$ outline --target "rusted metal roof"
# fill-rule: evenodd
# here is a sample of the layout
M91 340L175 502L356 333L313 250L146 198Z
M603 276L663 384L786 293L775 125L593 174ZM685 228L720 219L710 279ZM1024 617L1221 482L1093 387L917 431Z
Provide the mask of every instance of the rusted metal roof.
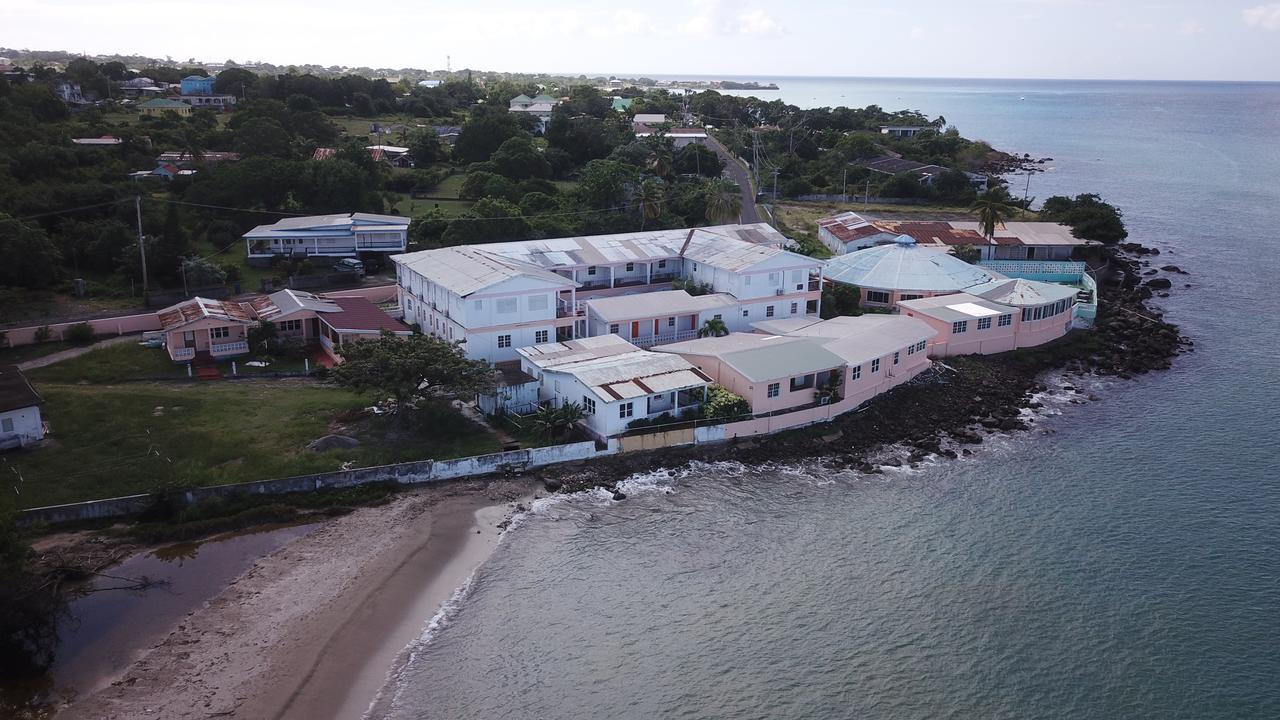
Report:
M156 313L164 330L169 331L202 320L211 319L240 324L248 324L254 322L255 316L253 309L248 303L243 303L196 297L169 307Z

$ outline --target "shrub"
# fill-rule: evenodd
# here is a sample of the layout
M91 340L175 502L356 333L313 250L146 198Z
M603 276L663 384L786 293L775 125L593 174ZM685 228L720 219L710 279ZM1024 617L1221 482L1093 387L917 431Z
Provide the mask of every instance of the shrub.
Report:
M711 384L708 389L708 397L704 405L705 416L710 419L732 419L751 414L750 404L742 397L717 384Z
M37 329L34 334L34 339L36 343L41 343L51 341L53 333L49 326L45 325Z
M70 326L65 332L64 338L73 345L84 346L91 344L94 340L94 331L92 326L87 322L82 322Z

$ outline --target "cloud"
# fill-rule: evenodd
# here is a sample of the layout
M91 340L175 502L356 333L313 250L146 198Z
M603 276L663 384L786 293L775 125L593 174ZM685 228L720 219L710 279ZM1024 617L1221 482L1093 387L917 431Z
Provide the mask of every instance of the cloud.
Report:
M1250 26L1270 31L1280 31L1280 2L1251 7L1242 11L1243 21Z
M695 0L696 13L680 26L684 33L695 35L781 35L787 30L771 16L761 9L752 9L736 12L726 8L722 0Z
M1190 36L1203 33L1205 29L1202 24L1195 20L1185 20L1180 23L1178 30L1179 34Z

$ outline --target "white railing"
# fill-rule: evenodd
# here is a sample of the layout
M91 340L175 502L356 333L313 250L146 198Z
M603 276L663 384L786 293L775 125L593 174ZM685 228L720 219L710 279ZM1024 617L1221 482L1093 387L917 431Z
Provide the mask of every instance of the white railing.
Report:
M1028 274L1053 275L1085 275L1086 266L1085 262L1071 261L1025 260L1007 260L997 259L980 261L978 265L983 268L1006 274L1015 274L1019 273Z
M641 348L645 348L657 345L679 342L697 338L697 330L689 330L672 333L644 336L628 340L634 345Z
M248 346L247 342L242 340L233 342L223 343L214 343L210 345L210 353L213 355L220 355L244 353L248 352Z
M193 359L195 355L195 348L180 347L176 348L171 347L168 348L171 359L175 361L184 361Z

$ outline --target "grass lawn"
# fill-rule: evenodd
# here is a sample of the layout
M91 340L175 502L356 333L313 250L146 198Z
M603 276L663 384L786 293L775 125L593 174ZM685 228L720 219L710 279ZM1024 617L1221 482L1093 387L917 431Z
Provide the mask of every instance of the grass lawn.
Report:
M213 485L336 470L345 462L365 466L430 458L451 458L499 451L496 437L447 409L429 413L417 423L379 416L337 425L333 423L368 405L368 397L305 380L95 385L56 384L37 378L37 387L45 397L44 416L52 429L47 444L38 449L0 455L0 475L23 508L146 492L166 484ZM315 453L304 448L312 440L337 430L358 437L363 443L354 448Z
M51 341L51 342L32 344L0 349L0 366L17 364L49 355L56 352L73 347L70 343L59 341Z
M403 216L412 218L423 214L435 207L439 207L448 217L458 216L473 206L473 201L463 200L414 199L407 194L396 194L399 199L392 206L396 212Z
M30 371L27 376L37 384L51 383L72 384L105 384L129 380L164 378L187 378L186 365L174 363L163 349L146 347L130 342L95 349L83 355Z

